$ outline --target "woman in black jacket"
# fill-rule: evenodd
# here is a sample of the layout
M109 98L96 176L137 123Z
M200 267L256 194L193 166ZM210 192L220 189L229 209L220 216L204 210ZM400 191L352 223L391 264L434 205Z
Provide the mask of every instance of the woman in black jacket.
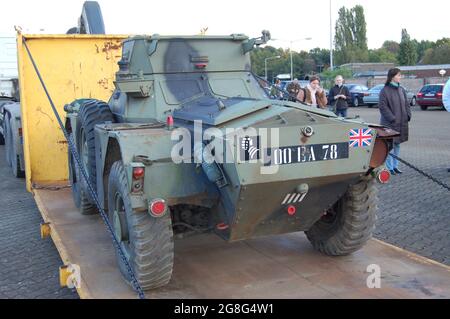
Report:
M400 133L400 136L394 138L394 147L391 153L397 156L400 154L400 144L407 141L409 136L409 122L411 119L411 112L408 101L406 90L400 85L401 75L400 69L396 68L389 70L386 84L380 93L379 108L381 115L381 124L394 130ZM386 165L392 175L401 174L403 173L398 168L398 160L389 155L386 161Z

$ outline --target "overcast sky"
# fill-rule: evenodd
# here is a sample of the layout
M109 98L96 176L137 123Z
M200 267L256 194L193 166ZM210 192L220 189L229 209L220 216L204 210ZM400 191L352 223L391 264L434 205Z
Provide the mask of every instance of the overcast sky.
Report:
M263 29L270 30L273 38L282 40L269 43L276 47L289 47L289 41L311 36L312 41L298 41L293 44L293 50L308 49L315 47L329 48L329 0L294 1L290 0L279 1L269 0L250 1L242 0L99 0L102 10L107 32L114 34L197 34L203 28L208 26L208 35L218 35L236 33L244 33L250 36L258 36ZM409 0L331 0L333 12L333 30L338 10L341 6L351 7L359 3L364 6L367 23L369 48L379 48L385 40L400 41L401 29L406 28L413 38L435 40L444 37L450 37L450 24L448 20L450 9L450 0ZM2 16L0 20L0 33L14 33L14 25L19 25L27 33L64 33L71 27L76 25L84 0L41 0L37 1L21 0L2 1Z

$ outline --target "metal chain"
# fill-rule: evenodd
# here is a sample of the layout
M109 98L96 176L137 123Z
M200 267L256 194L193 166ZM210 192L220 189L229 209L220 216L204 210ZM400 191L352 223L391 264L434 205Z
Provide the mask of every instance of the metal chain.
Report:
M395 159L414 170L420 174L424 176L442 187L447 190L450 191L450 186L447 184L441 181L429 174L420 169L414 165L408 162L393 154L388 154L391 156Z
M23 43L36 73L48 99L54 114L63 133L67 141L68 141L69 149L86 183L88 190L100 213L102 219L106 226L109 233L113 239L113 243L117 250L121 259L124 263L128 273L130 276L132 285L137 292L140 299L145 299L145 294L139 283L129 262L126 258L123 250L115 234L107 216L104 210L101 206L96 192L80 159L78 152L72 139L69 135L58 113L51 97L48 91L26 42L26 38L23 36Z

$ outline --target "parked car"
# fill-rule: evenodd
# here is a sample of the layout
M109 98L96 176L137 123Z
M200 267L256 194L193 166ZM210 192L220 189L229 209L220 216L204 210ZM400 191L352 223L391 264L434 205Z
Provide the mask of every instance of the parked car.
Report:
M372 88L368 91L368 95L365 95L363 99L365 105L366 104L370 108L374 106L379 104L379 97L380 93L384 86L384 84L380 84ZM416 95L412 92L406 89L407 94L407 98L410 106L415 106L417 100Z
M443 98L443 92L444 84L434 84L430 85L426 85L421 89L417 95L417 104L419 104L422 110L427 110L428 107L440 107L444 108L443 101L442 96Z
M372 106L378 105L379 101L379 97L380 93L384 86L385 85L381 84L374 87L369 90L367 95L364 96L363 101L364 104L368 105L369 108L374 107Z
M345 84L345 86L349 89L351 97L350 101L349 102L349 106L352 106L357 107L364 104L364 97L369 95L369 91L368 93L369 89L366 86L357 84Z

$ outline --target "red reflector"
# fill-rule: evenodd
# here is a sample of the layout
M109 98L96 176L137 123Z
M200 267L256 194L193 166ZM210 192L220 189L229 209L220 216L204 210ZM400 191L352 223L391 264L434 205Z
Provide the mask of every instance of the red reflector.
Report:
M142 167L137 167L133 168L133 179L137 180L143 178L145 173L145 169Z
M287 209L288 214L291 216L295 215L296 213L296 207L292 205L290 205Z
M385 184L389 182L391 175L389 171L385 170L382 170L378 175L378 181L383 184Z
M217 224L216 227L217 229L222 231L228 229L229 227L230 226L224 223L219 223L221 224Z
M171 115L167 117L167 121L166 122L168 129L172 129L174 124L174 120L172 116Z
M157 200L153 200L150 204L150 212L152 216L156 217L160 217L164 215L167 209L166 203L164 200L160 199L155 199Z
M195 66L197 69L205 69L207 67L207 63L196 63Z

